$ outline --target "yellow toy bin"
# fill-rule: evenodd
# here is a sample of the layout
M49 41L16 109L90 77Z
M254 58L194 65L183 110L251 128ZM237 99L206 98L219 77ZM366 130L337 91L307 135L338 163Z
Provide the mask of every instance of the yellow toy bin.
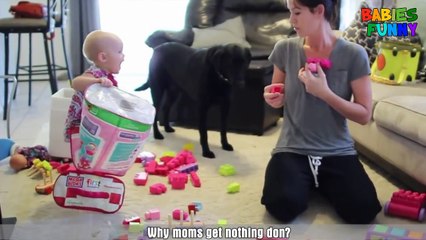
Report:
M401 85L407 81L409 82L415 80L419 64L420 56L423 50L421 45L407 42L390 40L386 41L381 41L375 44L378 50L378 54L371 68L371 79L374 81L392 85Z

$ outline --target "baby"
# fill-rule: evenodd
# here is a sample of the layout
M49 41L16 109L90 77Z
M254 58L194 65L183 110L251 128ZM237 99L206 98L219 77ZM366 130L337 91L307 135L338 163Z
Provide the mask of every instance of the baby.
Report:
M88 34L83 44L83 54L87 61L91 63L91 67L81 75L73 79L72 84L72 88L77 91L72 98L71 103L69 107L68 114L66 121L65 132L65 141L69 142L71 134L80 127L82 108L85 90L92 84L98 83L105 87L117 86L117 82L114 78L112 74L116 74L120 72L121 64L124 60L123 47L123 42L118 36L112 33L99 30L97 30Z

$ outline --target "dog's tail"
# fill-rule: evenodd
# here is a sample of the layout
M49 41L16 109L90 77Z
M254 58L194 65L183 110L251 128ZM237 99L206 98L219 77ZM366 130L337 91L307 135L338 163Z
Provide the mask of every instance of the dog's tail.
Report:
M149 88L150 86L149 82L144 83L142 86L141 86L135 89L135 91L143 91Z

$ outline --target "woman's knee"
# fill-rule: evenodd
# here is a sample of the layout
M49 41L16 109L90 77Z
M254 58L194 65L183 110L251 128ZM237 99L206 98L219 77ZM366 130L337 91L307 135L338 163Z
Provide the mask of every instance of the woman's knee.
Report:
M346 222L350 224L368 224L372 222L376 218L377 214L381 211L382 208L379 201L376 199L365 199L360 201L354 201L346 206L341 206L340 208L336 209L339 216Z
M266 209L270 215L271 215L278 220L285 223L290 222L307 209L307 204L303 204L299 201L300 202L294 201L295 202L291 203L288 201L278 201L280 202L272 203L268 203L264 204Z

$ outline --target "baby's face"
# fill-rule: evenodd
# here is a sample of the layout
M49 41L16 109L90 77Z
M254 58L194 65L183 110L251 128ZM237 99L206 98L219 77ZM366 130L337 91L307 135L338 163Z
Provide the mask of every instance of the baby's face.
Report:
M122 41L117 39L113 41L109 44L106 47L105 51L107 59L105 63L105 67L107 71L114 74L119 73L119 72L121 68L121 64L124 60L123 47L123 43Z

